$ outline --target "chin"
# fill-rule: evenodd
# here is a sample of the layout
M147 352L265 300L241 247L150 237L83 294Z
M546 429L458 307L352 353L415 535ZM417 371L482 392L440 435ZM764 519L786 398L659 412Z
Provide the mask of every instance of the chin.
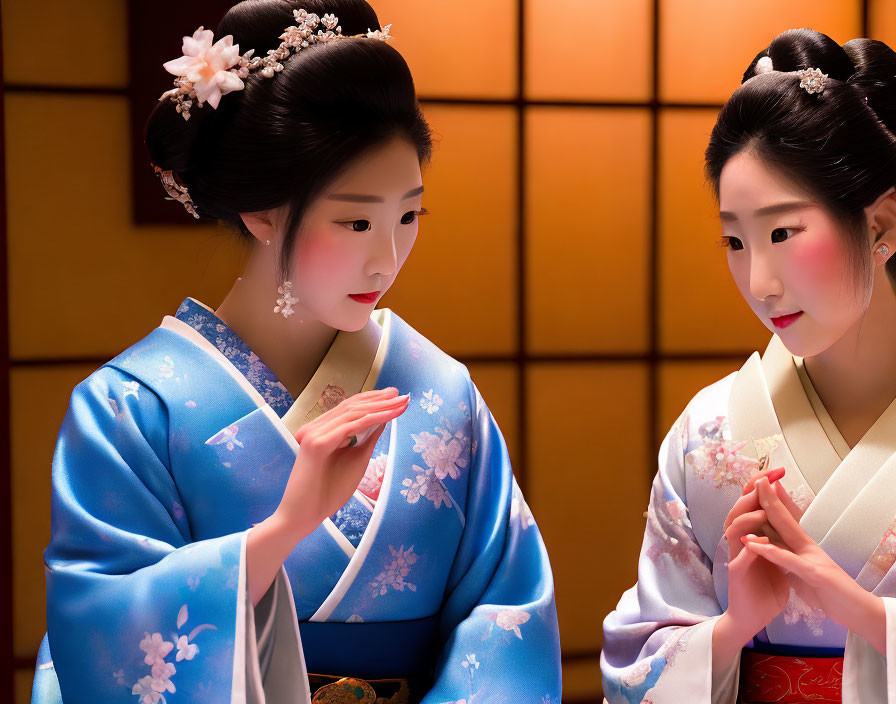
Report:
M334 322L330 327L346 332L355 332L361 330L367 325L369 318L369 314L353 316L345 316Z
M775 330L788 351L796 357L809 358L816 356L823 353L833 345L836 339L818 335L802 334L794 330L788 334L788 329L782 330Z

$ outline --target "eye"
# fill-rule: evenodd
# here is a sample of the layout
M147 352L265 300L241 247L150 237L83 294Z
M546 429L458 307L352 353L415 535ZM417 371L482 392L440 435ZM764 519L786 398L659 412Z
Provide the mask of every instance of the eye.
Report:
M799 230L796 228L774 228L771 233L771 239L772 243L777 243L784 242L795 234Z
M429 214L429 211L422 207L421 209L413 211L409 211L402 216L401 221L400 219L401 224L407 225L411 224L420 216L424 215Z
M364 219L358 219L348 222L339 223L346 227L351 226L351 229L356 232L364 232L370 230L373 224L368 220Z
M719 241L719 245L723 247L729 248L732 250L740 250L744 249L742 241L738 238L733 236L727 235L723 235Z

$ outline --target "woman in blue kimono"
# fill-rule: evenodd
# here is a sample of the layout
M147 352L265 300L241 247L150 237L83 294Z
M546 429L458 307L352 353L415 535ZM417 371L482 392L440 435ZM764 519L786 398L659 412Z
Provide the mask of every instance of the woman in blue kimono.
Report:
M560 702L559 644L551 572L542 539L513 478L502 435L466 370L376 301L389 289L415 242L423 189L419 167L430 156L430 133L418 107L411 75L369 6L361 0L253 0L233 6L214 33L200 28L183 42L183 56L164 65L176 77L147 122L146 141L162 184L190 213L227 222L252 245L245 271L216 310L189 297L151 333L76 386L58 440L53 466L52 539L47 551L48 634L40 648L33 702L247 702L537 702Z

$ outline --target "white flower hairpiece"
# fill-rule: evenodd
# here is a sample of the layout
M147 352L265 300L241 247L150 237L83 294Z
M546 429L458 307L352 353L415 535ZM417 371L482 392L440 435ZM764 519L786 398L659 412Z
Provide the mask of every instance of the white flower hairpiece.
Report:
M828 76L822 72L819 68L809 68L798 71L797 74L800 79L800 87L810 94L814 94L823 92L825 87L825 82Z
M296 24L287 27L279 37L282 41L276 49L268 50L266 57L253 57L254 49L239 55L239 44L233 44L233 35L227 35L213 44L213 31L199 27L191 37L183 37L182 56L162 65L168 72L175 75L174 88L162 94L160 101L168 99L176 103L176 110L188 121L193 106L202 107L206 102L216 109L222 95L245 88L244 80L252 73L259 72L266 78L271 78L284 69L282 61L312 44L329 42L350 37L343 35L336 16L328 13L320 17L303 9L293 11ZM391 39L390 24L379 30L369 30L366 34L350 35L385 41Z
M343 35L336 16L328 13L320 17L303 9L292 11L296 24L286 28L279 38L281 42L277 49L268 50L266 57L253 57L254 49L240 55L238 44L233 44L233 35L227 35L215 42L213 32L201 26L189 37L183 36L182 56L162 65L168 72L175 75L174 88L163 93L158 101L171 100L185 121L190 119L190 111L194 106L201 108L206 102L216 110L222 96L230 92L245 89L244 79L256 71L266 78L272 78L284 68L281 62L310 45L354 37L364 37L386 42L392 38L390 25L358 35ZM155 173L161 180L170 200L178 200L195 219L200 217L188 192L187 187L178 182L172 170L164 170L152 164Z

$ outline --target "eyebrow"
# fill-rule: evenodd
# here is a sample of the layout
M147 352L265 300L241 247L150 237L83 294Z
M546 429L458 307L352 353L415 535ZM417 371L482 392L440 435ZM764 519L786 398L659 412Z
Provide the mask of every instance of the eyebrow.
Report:
M807 201L795 201L793 202L786 202L767 206L757 209L753 214L754 217L759 217L797 210L812 206L813 204ZM719 214L720 219L734 221L738 219L734 213L722 211Z
M379 196L355 194L332 194L325 197L329 200L368 203L382 203L386 200ZM425 187L421 186L406 193L400 200L405 200L414 197L423 193Z

